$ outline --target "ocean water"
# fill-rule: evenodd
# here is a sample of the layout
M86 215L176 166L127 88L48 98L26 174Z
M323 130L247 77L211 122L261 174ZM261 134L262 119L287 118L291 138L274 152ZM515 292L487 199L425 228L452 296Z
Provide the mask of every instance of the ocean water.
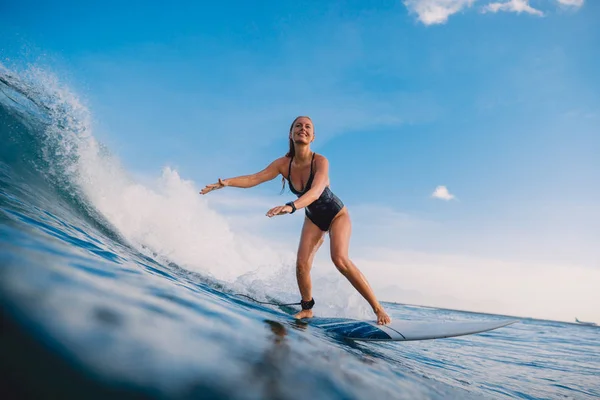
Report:
M0 345L2 385L20 397L153 398L272 399L341 399L390 398L407 399L556 398L600 399L600 328L524 318L517 324L481 334L430 341L371 343L348 341L294 321L291 308L260 305L235 293L283 302L297 301L292 262L255 238L232 231L219 213L198 197L196 188L168 168L154 186L134 180L93 136L90 113L73 92L50 73L34 67L17 71L0 66L0 299L2 306L2 337ZM503 316L384 303L393 319L422 320L498 320ZM364 304L334 304L328 315L368 317Z

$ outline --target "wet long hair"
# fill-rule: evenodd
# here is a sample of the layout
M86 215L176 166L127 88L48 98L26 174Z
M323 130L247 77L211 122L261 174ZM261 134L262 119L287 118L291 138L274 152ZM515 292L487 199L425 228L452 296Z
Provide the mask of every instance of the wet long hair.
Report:
M292 160L295 155L295 147L294 142L292 138L289 138L289 149L285 156L291 158ZM299 118L306 118L310 120L312 122L311 118L307 116L297 116L293 121L290 127L289 133L291 134L293 130L293 128L296 122ZM284 192L285 188L286 178L282 176L282 189L280 194ZM313 135L314 133L314 123L313 125ZM288 171L288 178L289 176L289 172L291 171Z

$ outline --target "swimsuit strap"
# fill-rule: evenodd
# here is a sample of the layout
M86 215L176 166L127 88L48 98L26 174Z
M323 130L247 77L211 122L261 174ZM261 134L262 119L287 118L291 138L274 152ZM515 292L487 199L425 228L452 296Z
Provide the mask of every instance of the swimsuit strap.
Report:
M312 157L311 162L311 167L309 177L306 184L304 188L305 189L310 186L311 188L314 177L313 172L313 166L315 154L314 151Z

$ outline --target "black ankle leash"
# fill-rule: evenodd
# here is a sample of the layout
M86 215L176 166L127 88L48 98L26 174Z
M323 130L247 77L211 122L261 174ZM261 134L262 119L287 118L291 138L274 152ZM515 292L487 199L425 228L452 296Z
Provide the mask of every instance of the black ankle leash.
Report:
M301 300L300 304L302 308L302 310L308 310L312 309L315 304L314 298L310 298L312 299L309 301L307 301Z

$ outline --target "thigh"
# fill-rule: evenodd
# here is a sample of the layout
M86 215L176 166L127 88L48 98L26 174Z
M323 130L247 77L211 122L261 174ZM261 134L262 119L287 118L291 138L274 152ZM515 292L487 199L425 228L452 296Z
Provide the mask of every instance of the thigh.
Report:
M311 263L316 252L322 243L325 233L309 219L306 216L304 222L302 229L300 241L298 249L297 258L297 263Z
M343 208L340 212L334 219L331 224L329 231L330 239L330 247L332 259L340 258L347 258L348 256L349 243L351 234L351 222L349 214L346 208Z

